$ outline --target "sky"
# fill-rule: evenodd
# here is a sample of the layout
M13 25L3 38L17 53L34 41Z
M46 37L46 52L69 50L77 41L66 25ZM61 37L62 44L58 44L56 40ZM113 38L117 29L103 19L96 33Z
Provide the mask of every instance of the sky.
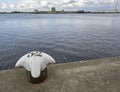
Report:
M69 11L73 11L73 10L75 11L80 10L91 11L95 11L110 10L114 10L116 5L117 0L0 0L0 11L34 11L32 10L37 9L41 11L44 10L42 11L47 10L45 11L50 10L51 7L55 7L57 11L58 10L62 10L63 9ZM120 11L120 0L118 0L118 8Z

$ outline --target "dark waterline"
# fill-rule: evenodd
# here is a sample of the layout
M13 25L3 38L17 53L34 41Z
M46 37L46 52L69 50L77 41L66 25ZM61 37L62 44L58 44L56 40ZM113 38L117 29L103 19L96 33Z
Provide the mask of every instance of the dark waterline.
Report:
M61 15L53 14L46 15L44 14L40 15L40 14L4 14L0 15L0 69L6 69L13 68L16 62L20 57L29 52L35 50L39 50L47 53L54 57L57 63L85 60L91 59L108 57L115 56L120 56L120 14L66 14L68 15L60 14Z

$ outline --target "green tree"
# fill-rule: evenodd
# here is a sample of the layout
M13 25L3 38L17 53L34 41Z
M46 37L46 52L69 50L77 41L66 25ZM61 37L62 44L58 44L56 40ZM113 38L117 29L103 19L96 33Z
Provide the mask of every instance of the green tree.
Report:
M61 12L64 13L64 9L62 9Z
M51 10L52 12L56 12L56 11L55 7L52 7Z

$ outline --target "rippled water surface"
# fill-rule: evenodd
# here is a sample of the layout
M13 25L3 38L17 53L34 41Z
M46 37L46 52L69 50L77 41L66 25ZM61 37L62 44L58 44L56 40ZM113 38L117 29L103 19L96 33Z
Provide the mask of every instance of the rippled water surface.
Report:
M91 59L107 57L116 56L120 56L120 14L68 14L64 15L60 14L59 15L55 14L50 15L50 14L46 15L42 14L1 14L0 17L0 69L4 69L13 68L15 63L20 57L29 52L35 50L39 50L47 53L54 57L57 63L76 61Z

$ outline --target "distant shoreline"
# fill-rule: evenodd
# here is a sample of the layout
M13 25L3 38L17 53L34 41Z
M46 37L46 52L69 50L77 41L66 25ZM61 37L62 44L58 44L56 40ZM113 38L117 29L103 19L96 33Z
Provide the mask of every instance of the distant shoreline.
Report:
M11 12L0 12L0 14L116 14L120 13L120 12L90 12L78 11L76 12L72 11L60 12L62 11L50 12L46 11L32 12L24 12L15 11Z

